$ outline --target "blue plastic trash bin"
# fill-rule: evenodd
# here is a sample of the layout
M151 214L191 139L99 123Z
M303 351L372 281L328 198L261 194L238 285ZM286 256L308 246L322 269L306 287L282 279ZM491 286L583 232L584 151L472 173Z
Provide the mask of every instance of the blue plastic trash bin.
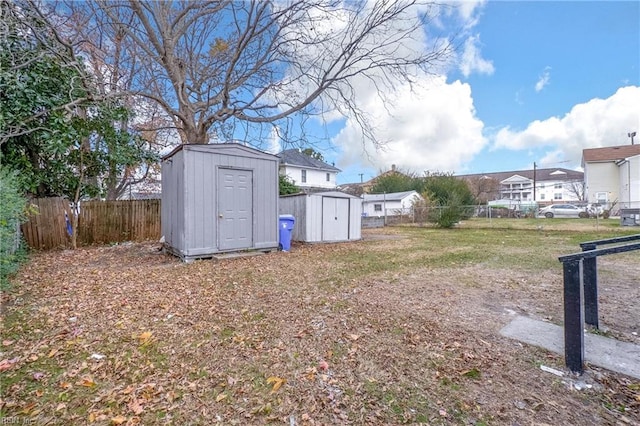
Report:
M295 217L291 215L279 215L279 239L280 241L279 246L282 251L288 252L291 247L291 241L292 231L294 227L295 223Z

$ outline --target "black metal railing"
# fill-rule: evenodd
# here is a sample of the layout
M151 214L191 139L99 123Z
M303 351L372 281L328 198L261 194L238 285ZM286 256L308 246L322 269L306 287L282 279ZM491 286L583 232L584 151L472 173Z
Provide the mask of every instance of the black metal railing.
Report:
M565 345L565 364L573 372L582 373L584 369L584 336L583 329L584 323L597 329L599 326L598 321L597 256L640 250L640 243L633 243L633 241L640 241L640 234L628 236L592 241L581 243L582 252L558 257L563 264L564 290L564 323ZM615 246L603 248L597 246L620 244ZM582 307L584 301L584 312ZM581 282L583 288L581 292Z

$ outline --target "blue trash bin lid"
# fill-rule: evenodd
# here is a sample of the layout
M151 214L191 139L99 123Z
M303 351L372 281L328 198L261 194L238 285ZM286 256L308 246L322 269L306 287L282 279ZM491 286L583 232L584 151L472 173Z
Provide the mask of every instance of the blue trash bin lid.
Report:
M279 219L285 221L290 221L295 222L295 218L293 215L287 214L283 214L285 215L279 215Z

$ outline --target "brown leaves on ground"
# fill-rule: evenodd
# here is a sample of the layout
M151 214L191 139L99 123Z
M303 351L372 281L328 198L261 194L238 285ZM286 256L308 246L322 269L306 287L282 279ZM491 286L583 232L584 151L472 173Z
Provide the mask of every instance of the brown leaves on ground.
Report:
M14 288L3 296L3 320L0 372L2 376L1 415L29 418L44 423L119 425L184 424L443 424L580 424L639 422L638 381L593 368L587 373L592 387L578 392L568 380L541 371L540 364L563 370L562 357L500 337L497 331L517 312L542 317L558 318L557 300L561 291L561 269L534 275L515 266L498 270L475 265L434 268L423 262L419 266L399 267L403 260L421 256L419 250L402 254L414 241L393 230L395 237L347 244L295 245L291 252L222 261L198 261L187 265L157 251L156 244L134 244L35 254L14 280Z

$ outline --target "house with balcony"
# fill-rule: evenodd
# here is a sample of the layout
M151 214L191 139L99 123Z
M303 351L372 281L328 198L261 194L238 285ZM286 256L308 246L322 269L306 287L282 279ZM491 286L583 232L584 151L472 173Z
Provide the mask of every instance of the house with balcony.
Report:
M305 192L311 192L324 191L337 188L336 179L337 175L341 170L334 166L323 161L307 155L298 149L291 149L280 152L277 156L280 158L279 173L290 178L294 183L298 187Z
M457 175L458 178L466 180L475 196L483 201L502 200L509 200L515 203L530 203L534 202L543 205L563 203L574 203L584 201L584 187L583 182L584 174L578 171L561 168L544 168L538 169L463 175Z

